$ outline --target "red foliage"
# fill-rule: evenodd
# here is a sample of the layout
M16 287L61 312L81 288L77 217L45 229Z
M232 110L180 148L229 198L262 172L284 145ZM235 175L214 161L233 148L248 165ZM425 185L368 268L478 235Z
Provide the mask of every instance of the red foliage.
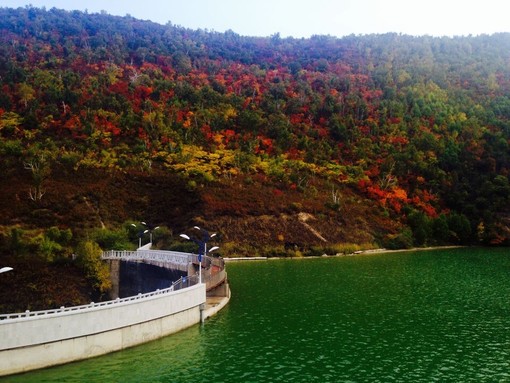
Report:
M81 121L78 115L72 115L63 125L62 127L71 131L74 131L80 128L81 126Z
M303 155L301 151L296 148L290 148L287 152L287 158L290 159L295 160L302 159Z
M232 140L236 138L236 136L237 136L235 131L230 129L225 129L227 130L223 131L224 140L225 144L227 144Z
M272 191L273 195L277 197L281 197L284 196L285 193L282 190L278 189L273 189Z
M206 138L208 142L212 140L213 138L213 133L210 126L208 125L204 125L201 127L201 131L205 138Z
M303 117L304 117L302 113L298 114L294 114L290 115L290 120L291 124L296 125L302 123L304 119Z
M251 97L247 97L244 101L242 107L244 109L246 109L248 107L252 100Z
M274 149L273 146L273 139L262 136L258 136L259 141L259 145L256 147L255 152L258 153L264 153L268 154L272 153Z
M404 137L390 137L389 139L389 143L390 143L393 145L405 145L409 143L409 142L408 138Z
M387 191L380 189L378 185L374 185L366 188L367 193L370 198L381 201L384 205L387 199L389 194Z
M372 183L370 179L362 179L358 181L357 185L359 190L363 192L366 192L367 189Z
M153 92L153 88L152 87L144 86L139 86L135 88L135 92L134 93L136 97L136 98L141 99L143 100L148 98L152 93Z
M114 93L119 94L126 96L130 95L129 94L129 88L127 83L123 81L118 81L111 85L110 84L109 90Z

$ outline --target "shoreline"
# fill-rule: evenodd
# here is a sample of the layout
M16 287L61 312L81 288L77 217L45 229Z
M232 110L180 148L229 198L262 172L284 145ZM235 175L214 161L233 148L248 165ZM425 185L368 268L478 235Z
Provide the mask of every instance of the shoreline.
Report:
M383 248L364 250L357 251L353 253L345 254L339 254L330 255L324 254L320 256L312 256L290 257L241 257L223 258L226 263L230 262L247 261L257 261L278 260L287 259L291 260L306 259L312 259L332 257L342 257L366 255L373 255L389 253L407 252L430 251L435 250L464 248L469 246L453 245L450 246L440 246L418 247L406 249L387 249Z

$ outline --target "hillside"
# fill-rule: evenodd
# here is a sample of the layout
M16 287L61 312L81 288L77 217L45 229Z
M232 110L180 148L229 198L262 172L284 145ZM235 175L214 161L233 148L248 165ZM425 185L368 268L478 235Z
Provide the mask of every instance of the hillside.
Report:
M319 251L343 244L370 244L374 246L403 247L437 244L509 244L510 34L448 38L416 37L394 34L344 37L316 36L309 39L244 37L232 32L218 33L107 15L31 8L0 9L0 147L3 183L0 189L1 253L12 253L16 230L70 229L75 242L89 237L92 229L120 230L128 222L148 221L167 229L160 245L176 245L177 234L196 224L221 233L225 255L282 254Z

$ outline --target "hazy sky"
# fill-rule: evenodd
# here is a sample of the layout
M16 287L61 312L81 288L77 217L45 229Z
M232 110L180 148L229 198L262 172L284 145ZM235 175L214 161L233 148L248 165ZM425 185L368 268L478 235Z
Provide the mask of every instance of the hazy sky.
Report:
M229 29L241 35L260 36L269 36L278 32L281 36L308 37L315 34L327 34L340 37L351 34L362 34L394 32L416 35L450 36L502 32L510 32L510 0L314 0L119 0L0 0L0 7L23 7L29 4L38 7L86 10L91 14L103 10L110 14L123 16L127 14L140 19L147 19L163 24L169 21L173 24L194 29L200 28L222 32Z

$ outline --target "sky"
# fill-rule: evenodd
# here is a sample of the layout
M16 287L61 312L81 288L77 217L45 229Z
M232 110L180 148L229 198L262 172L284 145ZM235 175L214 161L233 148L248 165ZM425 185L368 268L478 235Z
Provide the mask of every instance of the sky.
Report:
M162 24L170 23L188 28L222 32L230 30L244 36L269 36L279 33L281 37L307 38L313 35L329 35L339 37L351 35L394 32L413 35L450 36L490 34L498 32L510 32L510 0L309 0L112 0L0 0L0 7L24 7L30 4L35 7L57 8L69 10L86 10L90 13L104 11L113 15L124 16L128 14L139 19L150 20Z

